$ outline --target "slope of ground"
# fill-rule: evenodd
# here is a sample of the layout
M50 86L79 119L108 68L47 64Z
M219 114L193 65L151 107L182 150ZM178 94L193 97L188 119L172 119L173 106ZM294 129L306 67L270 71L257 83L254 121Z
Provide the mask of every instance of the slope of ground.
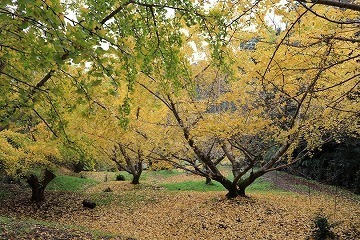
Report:
M315 195L320 194L330 195L335 197L340 196L343 198L348 198L356 200L360 198L360 196L355 194L350 191L340 187L322 184L313 180L308 180L304 178L289 174L289 173L278 171L270 172L265 174L262 178L266 181L272 183L274 187L287 191L294 192L302 194L310 195L315 194Z

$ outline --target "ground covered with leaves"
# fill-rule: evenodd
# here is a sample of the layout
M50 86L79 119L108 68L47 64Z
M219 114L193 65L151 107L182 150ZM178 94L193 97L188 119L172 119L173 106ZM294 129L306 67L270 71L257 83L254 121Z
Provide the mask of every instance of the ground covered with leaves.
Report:
M70 227L62 227L58 225L54 224L44 223L32 220L20 220L16 219L2 218L0 221L1 228L0 239L56 239L96 239L102 234L100 233L82 230L73 229ZM113 236L103 236L107 234L103 234L100 239L113 239Z
M305 191L300 193L285 191L275 188L269 191L250 190L247 198L240 198L229 200L224 197L226 192L222 191L169 191L159 183L175 184L182 181L197 181L202 179L183 174L175 174L153 178L148 176L139 186L131 185L128 181L120 182L111 180L94 185L81 192L49 191L47 195L47 201L38 206L29 202L30 191L14 185L2 185L3 188L7 187L9 191L1 196L0 209L0 226L1 232L0 239L142 239L306 239L311 235L314 228L314 220L320 213L328 219L330 223L336 223L332 230L339 239L360 239L360 202L357 196L342 195L340 191L335 194L322 193L313 191L310 195ZM82 199L92 199L97 203L97 207L93 209L82 208ZM289 185L290 179L284 178ZM274 180L270 175L269 181ZM300 185L296 189L303 189Z

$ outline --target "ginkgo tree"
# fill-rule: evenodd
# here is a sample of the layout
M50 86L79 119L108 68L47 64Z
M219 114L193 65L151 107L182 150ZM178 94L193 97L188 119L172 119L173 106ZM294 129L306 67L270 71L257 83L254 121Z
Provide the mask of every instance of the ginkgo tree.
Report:
M328 9L316 8L316 14L327 12L326 18L313 17L315 6L305 7L298 5L282 6L276 10L286 27L279 30L264 22L266 12L257 12L255 8L247 13L242 5L222 2L209 12L214 22L209 21L198 27L212 30L194 43L203 45L201 41L208 41L208 50L206 59L191 66L187 65L186 55L184 54L184 74L178 77L178 93L164 78L161 71L156 74L146 76L154 81L150 84L138 83L160 100L170 111L174 127L184 145L181 156L171 147L157 154L180 167L199 175L208 177L221 183L228 191L227 197L244 196L246 187L253 183L257 178L268 172L283 168L310 155L312 151L328 141L341 141L341 136L347 134L358 136L359 132L358 120L359 108L357 97L359 89L359 67L358 32L356 26L356 12L350 10ZM216 165L223 153L230 160L234 179L228 179ZM244 27L250 21L249 29ZM189 28L190 36L195 35ZM233 18L242 12L241 17ZM329 21L330 17L337 20ZM345 16L349 21L344 21Z
M136 74L141 71L148 72L154 71L148 67L148 62L158 61L166 65L168 77L176 75L177 63L176 58L178 49L181 44L180 25L178 20L191 14L192 5L190 1L146 4L135 1L65 1L55 0L17 1L5 0L0 3L1 22L0 27L0 75L1 85L0 112L1 116L0 131L18 131L16 126L21 123L26 127L25 118L30 112L45 125L48 130L56 137L61 138L69 145L76 143L84 149L84 139L76 139L69 131L69 123L65 120L67 111L72 111L76 105L85 102L97 103L88 92L100 84L104 84L107 88L107 92L115 96L118 88L127 85L125 92L121 91L117 107L126 106L129 98L127 92L131 92ZM74 82L77 93L83 94L73 103L71 97L60 102L58 96L66 96L61 90L61 79ZM92 77L91 82L77 81L77 76L73 76L72 65L78 65L84 68L91 68L85 74ZM166 17L169 8L183 11L184 15L174 18ZM128 111L123 111L119 120L121 125L126 125ZM82 70L75 74L84 74ZM117 63L116 70L113 63ZM164 59L173 59L165 62ZM5 158L0 160L5 163Z
M355 120L358 115L358 62L359 56L358 5L350 3L339 4L333 1L253 1L215 1L210 5L202 1L97 1L92 0L74 1L45 0L29 1L24 0L14 1L7 0L0 3L1 35L0 72L1 87L0 112L1 116L0 131L14 128L31 110L53 134L72 142L70 122L77 123L76 118L65 115L79 105L88 104L83 114L90 116L111 114L118 118L110 126L117 121L121 127L131 129L131 134L120 129L116 138L121 138L122 134L132 143L148 138L146 142L158 148L150 151L160 159L165 158L188 170L220 182L229 192L229 197L245 194L245 188L258 177L269 171L277 169L300 159L327 140L336 138L339 133L354 134L359 130ZM131 104L133 93L148 92L168 109L168 113L157 129L164 132L156 137L143 132L146 127L131 125L131 119L136 119L136 104ZM58 101L62 80L71 81L77 94L76 100L69 96L63 101ZM234 180L227 179L216 166L226 156L233 166ZM189 65L189 58L203 56L193 65ZM109 105L109 95L116 97L113 107ZM79 66L82 70L73 72L73 65ZM189 44L197 46L197 51L191 51ZM101 85L102 91L94 93ZM70 10L76 17L69 17ZM105 114L100 111L113 109ZM62 121L68 117L71 121Z
M182 43L180 34L181 26L179 19L190 18L193 14L193 6L190 1L157 2L146 4L139 1L62 1L58 0L16 1L7 0L1 2L0 8L1 16L1 43L0 68L3 81L2 95L4 95L1 107L7 109L2 111L0 130L9 128L12 123L21 118L25 108L36 101L36 96L41 94L56 74L63 74L71 64L82 64L86 62L93 65L92 71L86 73L95 77L108 76L115 87L125 80L130 86L134 83L135 76L139 71L152 72L147 63L154 61L162 61L168 69L168 74L176 75L177 55L177 50ZM171 18L167 17L168 9L176 9L184 13L176 17ZM115 71L113 63L120 63L125 75L119 75L120 71ZM18 93L13 95L14 90Z
M96 160L100 164L113 162L120 171L125 171L133 176L132 183L137 185L144 166L150 166L151 168L160 167L162 163L154 164L149 157L157 144L157 129L153 126L157 126L167 113L162 111L163 106L157 103L155 98L151 94L124 86L115 89L111 82L106 82L105 76L102 80L104 84L94 84L96 81L93 76L85 74L88 71L92 71L92 68L85 70L81 67L74 67L68 75L63 79L69 80L57 84L58 90L63 93L59 96L52 96L68 107L64 107L61 114L64 122L67 122L66 131L71 141L80 146L91 158ZM79 89L78 82L82 82L82 88ZM87 99L82 99L85 93ZM124 94L126 97L125 101L123 98Z
M0 148L1 170L5 172L8 175L18 178L24 178L30 186L32 190L31 200L38 203L45 200L45 188L50 181L55 178L54 171L56 164L60 164L63 162L59 148L59 143L51 137L51 133L48 132L44 124L37 124L28 130L22 129L18 131L10 130L5 130L0 132ZM39 177L39 171L43 171L42 177Z

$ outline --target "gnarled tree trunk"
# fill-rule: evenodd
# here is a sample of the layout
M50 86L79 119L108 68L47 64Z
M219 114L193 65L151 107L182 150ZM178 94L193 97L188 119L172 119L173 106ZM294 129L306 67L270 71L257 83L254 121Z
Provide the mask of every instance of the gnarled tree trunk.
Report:
M135 184L139 184L140 175L138 174L134 174L132 180L132 182L130 183Z
M118 145L114 148L113 152L113 156L111 158L117 165L119 171L125 171L133 176L131 183L134 184L139 184L140 177L142 173L143 169L142 162L142 154L141 150L138 150L138 155L135 159L130 156L127 151L125 147L120 143L118 143ZM122 164L117 158L117 149L119 149L123 156L125 160L126 165Z
M251 172L249 176L248 177L244 179L239 181L238 186L238 195L241 196L246 196L245 193L245 189L254 182L254 181L265 173L264 171L259 171L255 172Z
M139 180L142 173L143 168L142 166L142 162L138 162L134 170L136 171L132 172L133 178L131 183L134 184L139 184Z
M44 196L45 189L49 182L55 178L56 177L55 174L50 171L46 169L45 169L43 174L43 178L42 181L39 181L39 178L35 175L33 174L28 177L27 178L27 182L30 186L32 190L32 194L31 201L33 201L37 203L39 203L45 200L45 194Z
M212 184L211 178L210 177L206 177L206 179L205 184L208 185Z
M233 184L233 182L221 175L216 176L212 177L212 179L218 182L224 186L224 188L228 190L228 194L227 192L226 197L230 199L238 196L238 190L236 184Z
M246 197L245 190L248 186L252 184L254 181L265 173L265 171L260 170L256 172L251 172L249 176L246 178L242 180L236 181L238 180L231 181L223 176L216 176L211 178L224 186L224 188L226 188L228 192L225 196L230 199L238 197Z

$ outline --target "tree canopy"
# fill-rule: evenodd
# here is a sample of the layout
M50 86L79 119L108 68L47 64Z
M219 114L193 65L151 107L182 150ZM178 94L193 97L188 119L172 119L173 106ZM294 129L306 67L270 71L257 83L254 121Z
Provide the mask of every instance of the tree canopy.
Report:
M0 130L4 144L0 158L2 170L14 165L10 158L25 160L22 145L29 147L42 141L46 137L37 137L30 140L33 128L48 129L44 135L73 149L103 159L121 155L127 164L132 154L156 161L166 161L199 175L219 181L229 190L229 196L244 195L246 187L261 175L298 161L329 140L341 141L343 135L359 136L359 29L359 5L351 2L323 1L162 1L95 1L91 0L65 1L56 0L16 1L5 0L0 3L0 85L0 113L1 117ZM216 166L220 161L229 161L233 167L234 180L227 179ZM12 138L22 139L20 145L12 144Z

